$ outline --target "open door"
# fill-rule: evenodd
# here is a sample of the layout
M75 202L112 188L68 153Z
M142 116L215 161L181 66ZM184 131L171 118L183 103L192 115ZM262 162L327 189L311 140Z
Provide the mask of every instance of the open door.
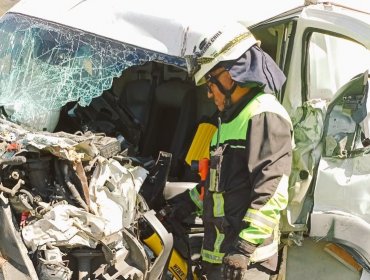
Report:
M310 219L310 225L309 236L318 239L322 239L345 246L354 258L368 270L370 261L370 241L368 237L370 233L370 148L367 143L366 126L369 110L367 105L369 72L362 73L340 88L329 105L324 123L322 141L323 153L318 165L314 186L311 192L313 196L313 207Z

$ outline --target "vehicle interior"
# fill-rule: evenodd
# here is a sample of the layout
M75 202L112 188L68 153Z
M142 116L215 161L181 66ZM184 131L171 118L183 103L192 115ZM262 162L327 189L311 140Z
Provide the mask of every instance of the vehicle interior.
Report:
M91 131L95 133L103 133L108 136L120 139L122 148L127 150L127 155L146 161L157 158L160 151L164 151L172 154L172 163L168 181L189 181L196 180L196 173L190 171L190 166L185 160L198 126L201 123L212 123L212 118L216 113L216 108L211 100L207 98L205 87L196 87L185 71L175 67L154 62L149 62L144 65L131 67L125 70L120 77L114 79L111 88L103 93L100 97L94 99L90 105L86 107L77 106L73 104L68 104L62 108L59 122L54 132L62 131L72 133L79 131Z

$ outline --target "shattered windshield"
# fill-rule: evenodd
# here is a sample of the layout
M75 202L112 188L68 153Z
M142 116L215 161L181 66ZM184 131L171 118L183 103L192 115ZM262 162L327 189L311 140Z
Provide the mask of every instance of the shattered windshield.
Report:
M77 101L82 106L87 106L93 98L101 95L103 91L110 88L114 77L119 77L123 70L131 66L143 64L148 61L159 61L184 68L184 62L180 59L136 47L71 28L16 14L8 14L0 20L0 106L4 106L5 112L13 121L28 125L39 130L47 130L51 114L58 114L61 107L68 102Z

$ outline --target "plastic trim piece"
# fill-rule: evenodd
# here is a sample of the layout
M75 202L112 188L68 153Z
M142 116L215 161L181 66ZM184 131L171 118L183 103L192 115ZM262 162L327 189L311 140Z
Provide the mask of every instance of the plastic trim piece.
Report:
M360 263L366 266L366 270L370 268L370 240L368 237L370 234L370 225L359 217L347 214L348 213L330 211L332 212L313 212L311 215L311 228L309 236L315 239L323 239L344 245L349 247L354 250L351 252L354 258Z
M155 215L155 210L150 210L144 214L144 218L148 221L160 238L162 242L163 248L162 252L158 256L155 261L153 265L147 274L146 277L147 280L153 280L162 279L161 276L165 275L164 269L167 265L172 251L173 245L173 237L171 233L169 233Z

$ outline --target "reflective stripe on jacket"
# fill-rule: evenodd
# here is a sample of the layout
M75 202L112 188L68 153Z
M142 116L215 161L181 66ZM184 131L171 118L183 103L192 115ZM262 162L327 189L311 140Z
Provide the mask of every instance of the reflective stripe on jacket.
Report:
M211 168L203 206L203 218L205 229L205 235L202 253L203 260L213 263L221 263L224 255L228 252L238 235L249 242L256 245L257 249L251 253L250 259L254 262L265 260L277 253L279 236L278 227L280 216L280 211L286 207L288 199L288 177L290 172L292 141L292 126L289 116L283 107L273 95L260 93L255 95L244 103L237 115L222 123L211 142L211 157L216 155L220 166L219 172ZM266 114L265 118L273 120L272 127L268 129L267 136L274 136L265 143L271 146L271 150L267 147L263 147L264 143L255 144L257 151L253 151L253 146L248 139L253 139L253 135L248 134L251 121L255 116ZM275 146L273 142L284 147L277 152L273 151ZM253 158L263 158L261 163ZM287 144L277 142L289 140ZM282 139L278 138L281 132ZM263 159L265 153L267 158ZM266 149L266 153L262 149Z

